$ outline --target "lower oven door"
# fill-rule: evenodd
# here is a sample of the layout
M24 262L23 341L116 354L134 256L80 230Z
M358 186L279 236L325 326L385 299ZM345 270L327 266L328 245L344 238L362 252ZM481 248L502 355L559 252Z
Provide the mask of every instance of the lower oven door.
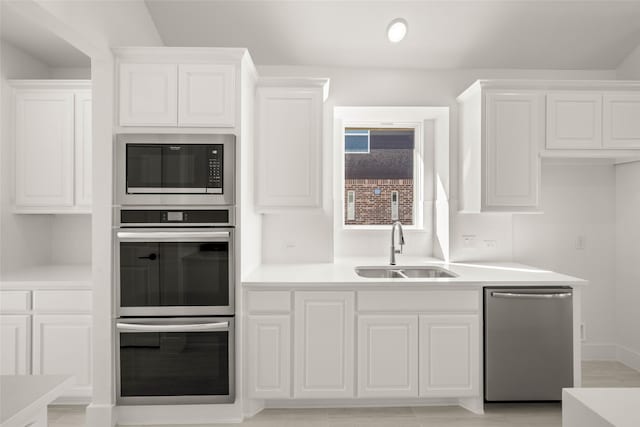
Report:
M234 320L231 316L210 318L122 318L117 320L116 327L119 353L117 359L116 375L117 391L117 404L122 405L229 403L235 400L234 337Z

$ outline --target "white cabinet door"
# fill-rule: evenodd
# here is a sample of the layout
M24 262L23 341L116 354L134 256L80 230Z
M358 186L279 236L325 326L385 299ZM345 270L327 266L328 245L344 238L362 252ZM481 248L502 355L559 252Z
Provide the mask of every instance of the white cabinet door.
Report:
M248 318L249 322L248 349L248 370L249 396L255 398L291 398L290 381L291 377L290 332L290 315L253 315Z
M0 375L24 375L29 374L29 346L30 337L29 332L30 328L29 315L0 315Z
M479 323L477 315L420 315L419 320L419 344L420 396L429 397L456 397L475 396L479 395L480 369L479 349L481 345L479 338Z
M260 87L257 91L257 122L256 145L257 195L258 209L273 209L312 208L321 206L322 115L323 99L322 88L298 88Z
M358 320L358 397L418 397L418 315L359 315Z
M354 292L309 292L295 292L294 372L294 398L337 398L354 396Z
M85 315L33 315L33 374L66 374L75 376L75 386L65 394L65 397L77 398L91 396L91 367L92 363L91 352L91 316Z
M16 205L27 207L49 206L68 207L73 205L73 189L74 99L73 93L56 91L18 91L16 95L15 125L16 173Z
M213 65L209 64L190 64L186 65L179 65L178 72L179 76L178 93L178 126L223 127L231 127L235 126L236 105L235 101L236 93L235 66L230 64Z
M178 68L177 64L126 64L120 64L119 85L120 126L176 126L177 124Z
M634 93L628 93L624 94L605 94L603 98L603 144L604 148L617 149L635 149L640 148L640 94Z
M486 190L484 205L489 210L493 208L508 210L512 208L519 209L537 207L539 194L540 166L539 152L541 142L544 118L543 113L542 95L537 93L487 93L486 98L486 158L484 168Z
M92 177L92 97L90 92L79 92L75 94L75 204L78 206L87 207L91 207Z
M547 133L546 148L551 149L597 149L602 148L602 94L577 91L575 92L552 92L547 95Z

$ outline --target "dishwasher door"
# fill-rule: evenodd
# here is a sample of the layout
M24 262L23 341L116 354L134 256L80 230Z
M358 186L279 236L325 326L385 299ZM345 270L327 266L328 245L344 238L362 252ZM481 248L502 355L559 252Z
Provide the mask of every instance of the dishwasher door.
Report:
M485 401L561 401L562 387L573 387L573 337L572 292L571 288L485 288L484 299Z

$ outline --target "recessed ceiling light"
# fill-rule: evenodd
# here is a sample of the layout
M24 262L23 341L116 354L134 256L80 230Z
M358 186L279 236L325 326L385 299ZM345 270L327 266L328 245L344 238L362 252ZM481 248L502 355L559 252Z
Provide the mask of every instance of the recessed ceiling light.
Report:
M406 36L408 27L406 20L401 18L397 18L392 20L387 29L387 35L390 42L396 43L402 40Z

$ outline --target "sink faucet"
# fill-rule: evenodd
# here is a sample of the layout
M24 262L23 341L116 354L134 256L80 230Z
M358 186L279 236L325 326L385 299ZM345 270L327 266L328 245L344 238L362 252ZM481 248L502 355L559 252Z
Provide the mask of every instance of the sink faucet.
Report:
M400 221L396 221L392 223L391 236L391 242L390 261L390 265L396 265L396 259L395 255L401 253L402 253L402 248L405 243L404 238L402 225ZM396 226L399 230L399 239L400 249L396 251L395 244L395 234Z

